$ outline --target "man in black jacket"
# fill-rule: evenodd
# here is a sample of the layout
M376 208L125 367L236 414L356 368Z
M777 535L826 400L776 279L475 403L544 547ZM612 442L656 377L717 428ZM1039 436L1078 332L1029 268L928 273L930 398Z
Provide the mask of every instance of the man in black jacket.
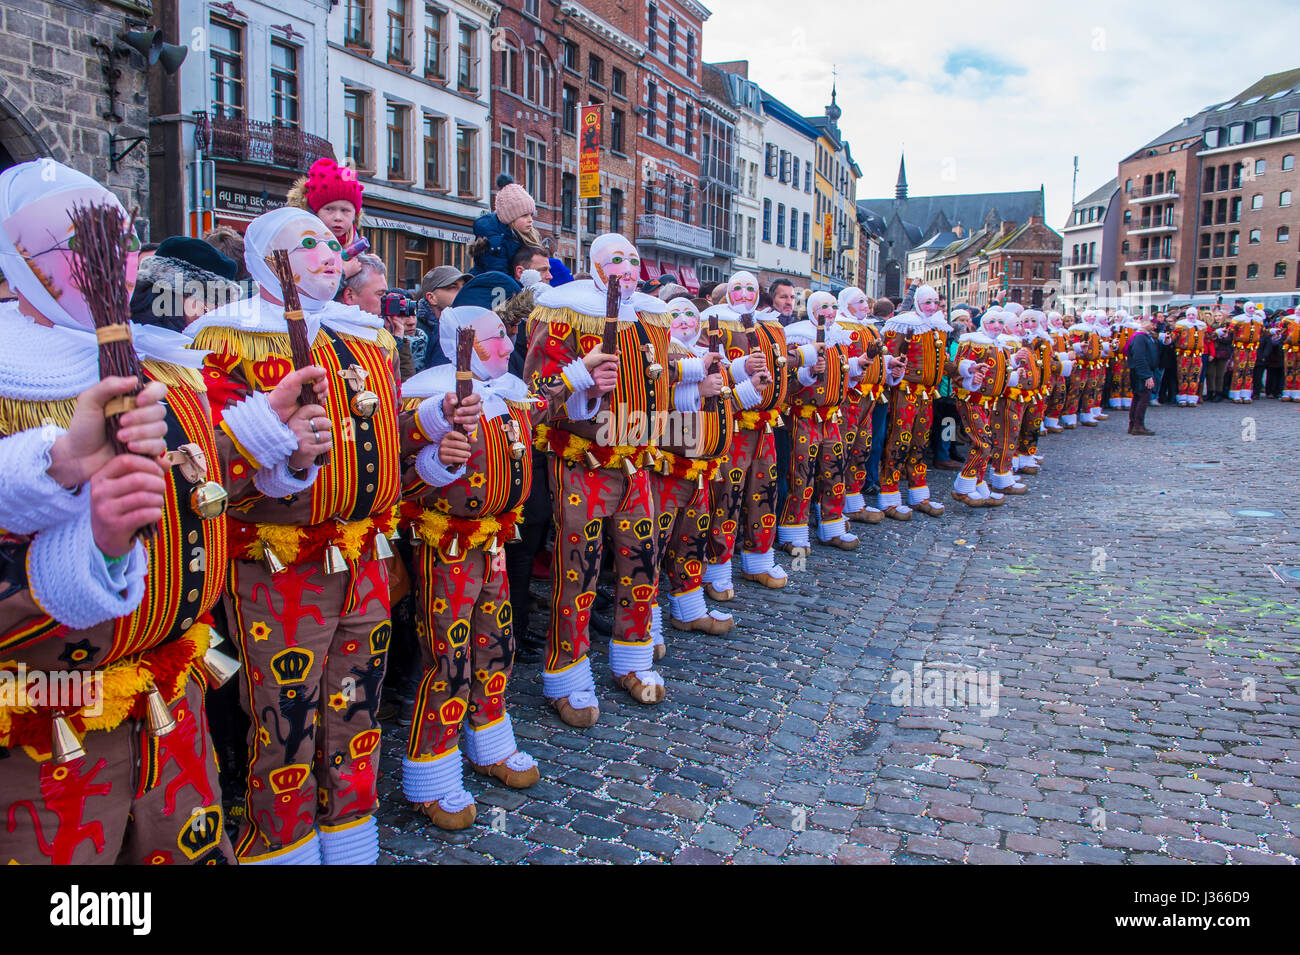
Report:
M1155 434L1145 426L1144 416L1151 397L1151 389L1155 386L1154 371L1160 358L1160 348L1154 336L1154 323L1149 319L1141 319L1140 330L1130 338L1127 355L1133 398L1130 408L1129 435L1149 436Z

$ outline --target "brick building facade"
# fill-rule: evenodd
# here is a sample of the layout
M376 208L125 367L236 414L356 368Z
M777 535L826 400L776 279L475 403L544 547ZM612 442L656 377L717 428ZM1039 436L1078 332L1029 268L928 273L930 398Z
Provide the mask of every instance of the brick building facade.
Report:
M711 13L693 0L590 0L585 7L626 33L645 48L629 96L635 116L632 158L639 162L636 193L630 208L635 210L636 228L625 230L634 237L642 254L642 271L648 278L669 270L694 282L701 262L712 254L712 234L697 224L700 218L700 112L703 24Z
M646 48L633 37L627 15L617 25L576 3L562 2L559 6L562 28L559 100L561 104L560 134L556 138L560 155L560 218L562 236L557 254L571 266L586 267L586 252L593 238L606 231L631 233L634 223L638 169L636 155L637 104L635 98L639 62ZM582 106L601 104L600 197L593 199L578 198L578 131Z
M491 35L491 191L494 196L496 178L503 172L526 189L536 202L535 228L560 255L560 148L561 104L556 91L563 45L559 35L563 28L557 3L552 0L525 0L502 4Z

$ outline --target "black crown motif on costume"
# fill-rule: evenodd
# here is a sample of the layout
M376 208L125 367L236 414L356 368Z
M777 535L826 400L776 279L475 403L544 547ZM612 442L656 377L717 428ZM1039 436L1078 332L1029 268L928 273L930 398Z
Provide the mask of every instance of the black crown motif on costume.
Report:
M385 621L376 626L371 632L369 638L370 652L375 655L384 654L388 649L392 635L392 628L390 622Z
M286 684L303 682L311 666L313 657L309 651L297 648L290 648L279 652L271 659L271 667L278 683L282 685Z

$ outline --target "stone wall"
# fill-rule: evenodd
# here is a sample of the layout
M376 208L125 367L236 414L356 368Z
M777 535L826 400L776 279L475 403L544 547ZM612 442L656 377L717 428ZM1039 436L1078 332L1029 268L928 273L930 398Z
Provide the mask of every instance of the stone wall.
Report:
M126 139L148 135L149 113L146 64L138 54L114 62L119 68L117 111L124 119L120 124L103 118L110 109L101 58L90 43L92 37L112 46L126 27L126 18L132 18L136 29L149 15L148 7L86 0L2 0L3 28L0 32L0 144L14 162L48 156L80 170L112 188L128 208L139 206L142 211L142 227L147 228L148 192L148 142L141 143L110 173L109 134Z

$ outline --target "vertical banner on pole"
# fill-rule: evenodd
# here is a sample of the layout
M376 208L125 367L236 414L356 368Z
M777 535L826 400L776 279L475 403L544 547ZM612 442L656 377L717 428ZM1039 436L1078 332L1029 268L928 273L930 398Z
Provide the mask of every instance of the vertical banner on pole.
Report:
M578 181L580 199L598 199L601 193L599 184L602 106L598 104L583 106L581 114L581 133L579 141L579 164Z

